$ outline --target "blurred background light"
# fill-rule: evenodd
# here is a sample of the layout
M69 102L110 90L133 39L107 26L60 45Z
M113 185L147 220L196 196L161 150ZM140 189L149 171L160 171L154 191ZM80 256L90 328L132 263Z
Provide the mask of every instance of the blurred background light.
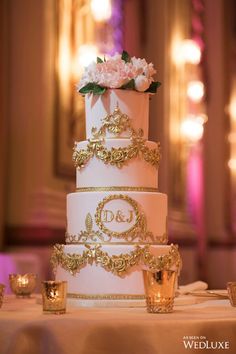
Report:
M80 65L84 67L87 67L91 62L96 61L96 59L98 55L98 49L96 45L90 44L84 44L79 47L78 54L78 60Z
M183 121L181 125L181 133L183 137L192 142L196 142L200 140L201 140L204 130L203 126L204 122L204 117L200 116L188 115Z
M108 21L111 17L112 13L112 9L111 2L110 0L91 0L90 7L91 5L91 10L94 20L98 22Z
M195 64L195 65L200 63L201 57L201 52L200 48L196 42L193 40L187 39L181 42L181 48L179 48L179 54L181 58L182 61L186 63Z
M203 82L199 80L194 80L196 81L191 81L188 83L187 90L187 94L188 98L192 101L197 103L201 101L204 95L204 86Z
M236 158L231 158L228 162L228 166L231 170L236 171Z

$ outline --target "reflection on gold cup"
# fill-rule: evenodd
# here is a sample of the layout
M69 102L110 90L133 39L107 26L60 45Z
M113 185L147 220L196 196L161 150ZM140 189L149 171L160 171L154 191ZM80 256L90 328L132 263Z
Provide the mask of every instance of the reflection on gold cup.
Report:
M34 290L35 290L36 284L36 278L37 278L36 274L32 274L28 273L23 275L19 274L10 274L9 277L10 286L12 291L16 296L21 297L29 297Z
M42 284L42 294L43 312L45 313L64 314L66 311L66 306L67 286L67 282L65 281L43 281Z
M3 301L5 286L5 285L0 283L0 308L1 308Z
M168 313L173 311L174 297L175 292L176 272L171 270L163 270L155 272L148 271L144 270L143 272L146 297L147 312L154 313Z
M236 282L228 282L227 285L227 289L231 305L234 307L236 307Z

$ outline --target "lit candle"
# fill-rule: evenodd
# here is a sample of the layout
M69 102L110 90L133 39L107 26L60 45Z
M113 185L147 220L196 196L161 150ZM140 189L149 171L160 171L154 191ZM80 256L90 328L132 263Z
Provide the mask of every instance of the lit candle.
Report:
M36 278L37 278L35 274L30 274L28 273L23 275L19 274L10 274L9 277L10 285L12 292L18 296L25 297L29 297L34 290L36 286Z
M20 287L24 287L28 286L29 282L29 280L27 276L19 276L17 280L18 286Z
M67 282L65 281L46 281L42 282L42 292L43 308L43 312L46 313L62 314L66 312L66 304L67 286Z

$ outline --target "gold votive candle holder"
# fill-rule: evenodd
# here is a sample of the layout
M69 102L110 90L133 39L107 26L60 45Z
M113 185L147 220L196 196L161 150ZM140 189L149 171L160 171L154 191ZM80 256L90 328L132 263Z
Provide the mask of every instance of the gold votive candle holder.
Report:
M42 284L42 296L43 312L46 313L63 314L66 312L66 308L67 286L67 281L55 281L49 280L51 281L43 281Z
M5 286L5 285L0 283L0 308L1 308L3 301Z
M10 287L13 293L18 297L30 297L30 296L34 290L35 290L37 277L36 274L31 273L27 273L25 274L10 274L9 277Z
M147 312L152 313L169 313L173 311L174 298L175 294L175 286L177 274L175 271L169 270L162 270L154 272L143 270L144 284L145 289L146 299Z
M236 307L236 282L228 282L227 285L227 289L229 297L230 302L233 307Z

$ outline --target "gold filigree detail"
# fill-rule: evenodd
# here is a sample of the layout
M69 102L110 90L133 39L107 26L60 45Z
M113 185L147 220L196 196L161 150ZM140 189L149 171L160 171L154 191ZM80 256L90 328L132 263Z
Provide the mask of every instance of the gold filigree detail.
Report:
M145 295L137 294L89 294L71 293L67 293L67 296L68 298L85 300L145 300Z
M134 245L138 243L144 245L150 244L153 245L166 245L168 240L165 232L162 236L154 236L150 233L152 237L151 241L149 235L150 234L141 235L137 235L137 237L135 237L136 241L137 242L131 242L129 236L124 237L124 239L128 241L124 242L111 242L112 237L107 235L103 236L103 234L98 231L96 231L92 230L91 233L90 233L86 231L82 231L79 233L74 235L67 232L66 231L65 237L65 241L67 245L71 244L78 245L84 245L84 243L92 244L95 243L99 242L100 244L107 245ZM139 239L143 239L144 237L145 235L145 241L138 241Z
M158 188L146 187L140 187L122 186L111 186L109 187L82 187L76 188L76 192L92 192L103 191L101 192L108 191L129 191L146 192L153 192L157 193L158 192Z
M64 245L57 244L54 247L51 259L51 261L55 272L58 265L73 275L80 272L81 269L89 264L91 265L94 263L101 266L106 270L118 276L123 276L133 267L139 265L143 265L147 267L152 271L168 270L175 266L178 270L181 265L181 259L179 254L177 245L171 245L168 254L158 256L154 256L150 251L150 246L144 246L143 248L137 245L134 248L130 253L110 256L107 252L102 251L100 243L92 247L89 244L84 246L88 249L79 254L74 253L72 254L64 252Z
M115 135L116 136L118 136L125 131L129 130L130 132L130 136L134 133L134 129L133 129L131 124L131 120L128 116L128 115L122 113L118 106L118 104L112 114L108 114L105 118L102 119L102 123L103 123L100 129L98 130L97 128L93 127L92 129L92 133L95 138L104 137L106 133L106 131Z
M91 233L93 228L93 222L92 217L90 213L88 213L85 220L86 231L89 233Z
M121 112L117 106L113 113L104 118L102 127L98 130L95 128L92 129L92 139L89 139L86 149L77 150L77 146L76 142L73 151L72 159L76 168L83 168L88 161L94 156L105 163L120 168L130 160L139 156L152 165L158 167L160 156L160 143L157 143L157 148L151 149L145 145L146 141L143 137L143 132L140 128L137 132L132 128L129 117ZM130 130L130 139L131 143L126 147L112 148L110 150L104 146L104 139L107 130L117 135L128 129Z

